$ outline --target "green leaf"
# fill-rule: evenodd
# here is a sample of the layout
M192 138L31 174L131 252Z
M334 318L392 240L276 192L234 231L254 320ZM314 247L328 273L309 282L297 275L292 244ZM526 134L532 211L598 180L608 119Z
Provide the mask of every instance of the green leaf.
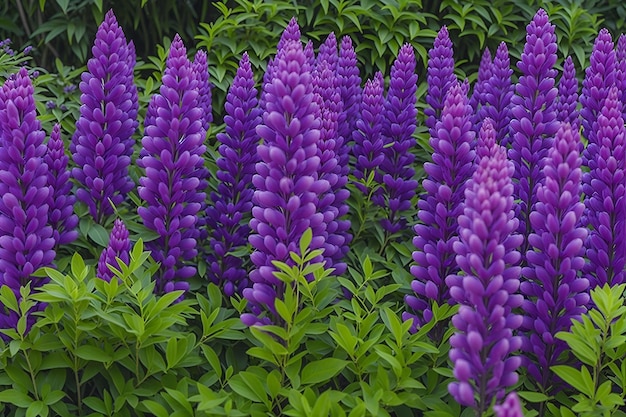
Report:
M56 0L57 4L59 5L62 10L64 14L67 14L67 10L69 5L70 0Z
M101 247L106 248L109 242L109 235L104 227L98 224L94 223L95 224L91 224L88 234L89 238L90 238Z
M310 246L312 239L312 230L311 228L307 228L304 232L301 238L299 243L300 255L302 258Z
M47 407L42 401L33 401L28 407L25 414L26 417L36 417L42 415L46 415L48 414ZM42 410L46 409L46 411Z
M348 361L335 358L325 358L320 360L311 362L309 363L303 368L302 373L301 383L305 385L308 384L315 384L328 381L344 369L349 362Z
M103 350L93 345L83 345L79 346L75 353L79 358L90 361L105 363L111 361L113 358Z
M155 401L149 400L145 400L141 402L149 411L157 417L170 417L170 413L160 404Z
M580 392L591 398L594 396L593 382L592 381L588 370L584 367L579 371L571 367L564 365L551 366L552 371L554 372L567 383L571 385ZM590 385L592 389L589 389Z
M19 391L15 389L6 389L0 392L0 403L9 403L21 408L26 408L35 401L29 397L26 393Z
M517 393L520 397L529 402L534 403L539 403L547 401L551 398L542 393L526 391L518 391Z

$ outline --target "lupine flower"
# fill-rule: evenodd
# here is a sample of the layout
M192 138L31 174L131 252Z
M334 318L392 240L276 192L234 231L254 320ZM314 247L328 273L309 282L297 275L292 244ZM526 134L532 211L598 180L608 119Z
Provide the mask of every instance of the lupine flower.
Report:
M617 71L616 76L616 83L619 89L622 93L620 100L624 106L623 116L626 120L626 51L626 35L622 33L618 39L616 50Z
M82 106L70 147L76 167L72 171L72 175L80 184L75 196L88 206L90 214L98 223L114 212L114 207L121 203L128 192L134 188L134 183L128 174L134 143L132 136L138 125L136 118L138 109L137 90L133 80L134 59L134 47L130 48L113 12L109 11L98 30L92 51L94 56L88 62L87 71L83 73L80 85Z
M116 219L110 235L108 246L102 252L98 264L98 277L109 282L115 274L109 269L108 264L119 270L121 269L116 258L118 258L127 265L129 263L130 255L130 246L129 233L121 219Z
M316 59L316 63L326 62L333 74L335 74L337 67L339 57L337 49L337 41L334 32L331 32L327 37L325 41L320 45L318 55Z
M471 95L469 102L475 112L472 118L472 123L476 126L478 122L478 111L485 102L485 87L491 77L492 73L491 69L493 62L489 48L485 48L479 65L477 81Z
M528 218L537 199L537 189L544 180L543 162L552 144L554 135L558 128L555 103L558 92L554 86L557 71L553 68L556 62L556 54L557 48L554 27L550 22L545 11L541 8L527 27L526 43L520 60L517 65L522 74L516 86L516 94L511 99L510 148L509 156L514 165L513 183L515 188L514 197L520 200L515 209L519 224L518 232L527 237L532 230ZM523 257L527 249L527 242L524 242L521 252Z
M204 192L205 178L203 157L205 150L202 111L198 104L197 82L180 36L176 35L171 45L159 94L152 97L155 118L145 128L145 135L142 140L143 150L137 164L146 171L140 179L139 195L148 205L138 208L138 213L143 220L145 226L159 234L159 238L146 244L156 262L160 262L161 268L157 278L156 292L165 292L188 289L189 284L185 281L196 273L196 267L187 263L197 255L196 243L197 233L196 227L197 215L205 198Z
M213 121L211 101L212 101L211 88L209 80L209 76L207 56L206 52L202 50L197 50L192 66L193 71L198 81L198 104L203 112L203 127L206 132L209 128L209 124Z
M513 71L510 67L509 51L506 45L503 41L498 48L491 69L491 76L488 82L484 86L484 103L479 112L479 123L487 117L493 121L496 132L496 139L497 143L505 145L506 143L505 139L509 132L510 112L511 99L514 93L514 87L511 82L511 78Z
M596 137L596 129L594 126L610 89L616 82L616 55L610 32L603 27L596 38L590 57L590 65L586 68L585 75L582 85L582 92L580 96L581 107L580 114L582 120L583 134L589 143L598 143ZM591 157L586 150L583 153L583 165L588 166Z
M309 67L309 68L313 68L315 64L315 54L314 50L313 43L310 39L305 46L304 51L305 56L306 58L306 62Z
M47 177L48 186L52 187L48 202L49 210L49 223L52 228L56 247L71 243L78 237L78 233L75 229L78 224L78 217L74 213L75 196L71 194L72 184L70 181L70 173L67 167L69 158L65 153L65 149L60 130L60 126L57 122L54 127L47 145L47 149L44 160L48 168Z
M341 276L348 266L343 262L343 258L349 249L348 244L351 240L351 236L348 232L350 225L349 220L340 220L348 211L348 206L346 202L349 196L349 192L345 187L347 183L349 169L348 162L349 158L344 138L338 135L339 125L339 118L343 110L339 85L339 80L332 69L332 63L323 59L329 55L333 59L332 53L318 54L318 61L312 77L314 98L319 107L318 116L321 120L320 137L318 141L318 155L320 159L320 165L318 171L318 179L329 181L330 187L329 192L321 196L317 205L318 210L323 213L327 232L326 240L324 247L325 268L334 268L334 274Z
M480 129L476 142L475 151L476 160L476 164L480 163L483 157L489 156L493 145L497 143L496 140L496 133L494 127L493 122L490 118L486 118L483 122Z
M448 276L446 282L450 288L450 295L461 307L452 319L456 332L450 339L450 358L454 365L454 375L457 381L449 384L449 391L459 404L475 408L477 416L481 416L489 407L493 399L501 400L504 396L505 388L516 383L518 378L516 371L520 364L520 358L510 355L521 347L521 338L512 334L521 325L522 317L511 313L522 304L522 296L514 293L518 291L521 268L517 265L520 259L519 247L524 237L516 233L518 222L513 209L513 187L511 179L514 169L513 164L507 160L505 148L495 144L490 151L490 155L482 158L465 191L465 211L458 219L460 240L453 245L461 274Z
M31 282L31 290L39 287L47 281L42 278L34 278L33 273L41 267L50 266L55 256L53 231L49 223L49 203L51 191L47 177L48 167L44 161L46 147L43 143L45 135L37 118L33 96L34 90L26 68L21 68L19 72L6 80L0 91L0 286L7 285L20 299L20 287ZM15 328L18 318L16 314L5 315L0 313L0 328Z
M382 77L381 73L377 72L376 76L366 82L362 97L362 101L360 107L360 117L356 123L356 128L351 135L354 141L352 152L356 160L353 175L358 180L367 180L372 173L376 171L384 159L384 142L381 135L384 103L384 89L381 83ZM356 187L367 196L371 192L363 185L357 182Z
M262 110L258 107L257 92L248 53L244 53L235 77L226 97L224 122L226 132L217 134L217 139L221 144L218 149L220 157L217 161L218 170L215 177L220 181L216 192L211 193L212 205L207 208L207 220L211 233L210 244L212 251L207 257L207 275L212 282L223 285L225 294L229 296L242 291L247 285L247 272L243 265L244 259L227 253L246 245L250 229L247 223L251 215L253 191L251 187L252 176L255 172L255 165L258 161L256 150L259 140L255 130L261 119Z
M344 140L344 145L347 146L348 142L352 140L352 134L356 129L356 125L359 115L361 100L361 79L357 65L357 56L352 44L352 39L348 36L343 36L339 51L339 56L336 73L339 80L341 99L343 103L343 111L339 118L339 129L338 133Z
M515 392L510 392L507 396L503 403L499 405L494 405L494 410L496 417L524 417L522 409L519 398Z
M558 121L570 124L572 130L578 131L580 124L579 112L577 108L578 100L578 81L576 77L576 73L572 58L569 55L564 62L563 67L563 71L558 85L557 117Z
M56 103L54 101L50 100L46 102L46 108L50 110L52 110L56 108Z
M383 126L383 135L386 144L391 144L384 149L385 157L380 167L382 175L378 182L383 185L380 193L374 196L374 202L388 211L388 217L382 220L382 226L388 233L393 234L401 230L406 224L406 220L400 216L402 212L409 209L418 184L413 178L415 172L413 166L414 156L409 150L417 143L412 136L416 127L416 120L417 112L416 105L417 75L415 74L416 64L413 47L409 44L405 44L400 50L391 70L389 88L385 103Z
M252 182L255 189L250 226L253 232L248 239L255 251L249 257L256 268L248 275L254 286L244 289L243 294L251 311L240 316L246 325L270 324L277 319L274 303L275 299L282 296L283 283L273 275L276 270L271 261L277 260L292 264L289 252L299 253L298 242L308 227L312 229L311 249L319 249L324 245L326 229L323 214L317 210L318 196L325 194L330 188L328 181L317 178L320 161L317 145L320 135L320 121L317 115L319 110L314 98L309 66L300 42L287 42L276 58L276 76L267 87L267 98L263 121L256 129L262 140L257 149L261 162L257 163Z
M589 300L587 289L590 282L578 275L585 263L583 243L587 235L587 229L578 225L584 209L584 204L580 202L581 184L581 161L579 149L579 133L566 123L561 125L544 166L545 183L537 188L537 202L529 217L534 232L528 237L529 247L526 257L528 266L523 268L522 273L524 277L520 289L525 298L522 306L525 314L522 328L526 333L523 350L527 353L527 367L529 375L545 390L550 390L555 378L549 367L559 364L557 359L568 347L564 341L555 338L556 332L569 330L572 320L581 317Z
M589 171L583 175L583 191L587 197L585 201L587 217L587 224L591 225L590 234L585 244L587 257L589 261L585 269L585 275L590 283L590 289L607 284L613 286L626 282L626 241L622 232L626 229L626 185L625 180L626 148L626 130L622 116L622 103L618 100L621 93L614 85L610 90L598 117L595 132L596 142L588 144L586 151L589 158Z
M33 47L30 45L29 45L25 47L23 51L23 54L26 55L30 54L31 50L32 52Z
M457 80L454 71L453 46L446 26L442 26L434 42L433 47L428 51L429 58L427 66L427 81L428 89L426 97L427 108L423 111L426 117L426 125L431 132L431 137L435 128L436 122L439 118L444 105L444 102L447 91L453 83Z
M406 301L416 314L405 313L404 319L413 318L414 330L433 318L430 301L442 305L450 300L448 287L445 282L446 276L459 273L452 244L458 240L458 228L457 217L463 213L465 185L472 175L475 159L475 152L471 149L475 135L471 121L473 110L469 103L460 83L456 82L448 90L440 120L436 124L434 131L436 135L431 137L430 144L433 150L432 163L424 163L424 169L428 177L421 182L426 192L418 203L418 217L421 222L414 227L415 235L413 243L417 250L413 252L413 259L417 264L411 266L411 272L415 279L411 286L416 296L407 296Z

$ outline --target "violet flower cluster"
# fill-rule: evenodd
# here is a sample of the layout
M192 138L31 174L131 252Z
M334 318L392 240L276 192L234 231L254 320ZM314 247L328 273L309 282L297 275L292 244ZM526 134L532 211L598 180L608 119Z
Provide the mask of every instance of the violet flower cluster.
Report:
M255 250L250 258L255 267L249 276L253 285L243 291L250 313L241 314L242 321L248 326L268 324L279 320L274 303L276 298L282 296L283 284L273 273L277 270L271 261L276 260L293 264L289 252L299 253L298 243L302 235L310 227L312 231L311 249L323 248L326 237L326 225L323 214L318 209L319 197L327 193L330 188L329 182L318 178L320 159L318 151L321 123L318 117L319 110L314 98L310 68L300 42L290 41L280 50L274 62L276 73L272 81L264 86L266 90L266 106L262 122L256 129L262 140L257 149L260 162L256 164L256 173L252 180L254 188L250 243Z
M340 119L343 114L343 103L341 99L340 79L337 75L338 57L335 36L331 33L317 57L316 67L312 74L312 78L314 97L319 109L318 116L321 122L318 146L318 154L320 161L318 172L318 179L328 181L330 188L326 194L320 196L317 206L318 210L324 214L324 221L326 225L326 241L324 247L325 268L334 268L333 274L342 275L348 267L343 260L349 249L348 245L352 238L349 232L350 221L341 219L348 211L347 200L349 196L349 192L346 187L349 170L349 148L345 145L346 140L339 135Z
M582 174L578 132L566 122L558 131L544 167L545 183L537 188L537 202L529 217L533 231L528 238L529 250L526 255L527 266L522 269L523 280L520 289L525 298L523 304L524 318L522 329L525 333L523 350L526 354L526 366L529 374L542 388L542 392L550 392L558 381L549 368L560 363L559 358L567 348L567 343L554 337L559 331L569 331L573 319L577 319L585 312L589 297L587 292L589 281L579 275L585 263L583 243L587 236L587 229L578 225L585 206L580 200Z
M413 179L415 172L413 164L415 158L410 150L417 143L412 136L415 130L417 113L416 104L417 79L414 49L410 44L405 44L401 48L397 57L391 69L389 87L384 108L383 128L382 132L385 143L384 153L385 157L380 166L380 175L377 179L378 183L382 185L379 191L373 198L374 203L384 208L387 212L387 218L383 219L381 223L385 231L390 234L396 233L403 229L407 222L402 216L402 212L411 208L411 200L415 194L418 183Z
M491 67L492 69L493 62L491 54L488 48L485 48L478 69L477 80L469 100L469 103L472 107L474 111L472 117L472 122L474 126L477 126L479 122L478 115L479 110L486 102L485 91L487 83L488 84L492 74Z
M44 160L46 149L44 142L45 135L37 118L33 94L34 90L26 68L21 68L19 72L7 79L0 90L0 286L7 285L20 300L20 287L30 283L32 291L45 283L46 279L33 277L33 273L41 267L50 266L55 258L55 241L52 228L49 224L49 202L52 191L48 183L48 167ZM15 328L18 318L15 313L7 315L0 311L0 328Z
M510 355L521 347L521 338L512 334L521 325L522 317L512 312L522 305L522 296L517 293L521 268L517 265L520 259L519 247L523 240L522 236L516 233L518 222L513 209L513 186L511 180L514 169L513 164L507 160L505 148L497 144L493 144L487 155L482 158L466 188L464 213L458 217L460 241L454 243L455 257L462 274L448 276L446 282L450 288L450 295L461 306L451 321L457 331L450 339L450 358L454 365L454 375L457 381L449 384L449 391L459 404L474 408L480 417L487 410L494 398L501 400L504 396L505 388L516 383L518 378L516 371L520 364L520 357Z
M573 131L578 131L580 124L580 114L577 108L578 102L578 80L576 76L576 71L571 56L568 56L563 64L563 71L558 86L558 98L556 107L557 115L557 120L562 123L569 123ZM579 151L582 151L582 144Z
M54 126L47 144L47 149L44 160L48 168L47 177L48 184L51 188L51 191L48 203L49 209L49 224L52 228L55 247L68 244L74 241L78 236L78 232L75 230L78 224L78 217L74 213L75 196L71 194L72 184L70 181L70 172L67 167L69 158L65 153L65 148L60 131L60 126L57 122Z
M488 116L493 122L496 133L496 142L505 146L509 131L511 99L514 93L514 87L511 81L513 71L510 67L509 51L506 45L503 41L498 48L491 67L491 75L488 81L484 86L484 102L478 113L478 119L477 126L478 130L482 121Z
M431 301L441 305L447 303L450 299L449 291L445 282L446 276L458 273L453 246L458 240L458 216L463 213L466 181L471 178L474 169L475 153L472 149L475 135L471 121L473 111L460 83L456 82L449 88L441 116L434 129L435 135L431 137L430 144L433 150L432 162L424 163L424 169L428 177L422 181L425 192L418 204L418 217L420 222L414 227L415 235L413 243L417 250L413 252L413 259L417 264L411 266L411 272L415 279L411 285L416 296L406 296L406 302L416 314L405 312L403 316L405 320L413 318L413 330L432 319Z
M129 233L124 223L121 219L116 219L112 230L110 234L109 242L106 248L103 250L99 259L97 267L98 277L108 282L113 278L114 274L109 265L120 271L120 267L117 258L128 265L130 258L130 253L131 245L129 237Z
M623 106L619 99L621 93L616 86L612 86L597 119L595 133L596 141L589 143L586 149L590 171L583 174L583 191L587 197L585 201L587 217L585 225L591 225L591 231L585 243L586 253L589 262L585 268L585 277L589 280L590 288L607 284L613 286L626 282L626 240L623 233L626 229L626 184L625 180L626 162L626 130L622 113Z
M159 237L146 245L155 260L162 265L157 278L156 292L169 292L175 290L186 290L190 287L186 280L195 274L196 269L190 261L197 255L196 242L199 233L196 228L197 216L205 199L206 175L203 158L205 150L202 111L198 102L198 83L180 36L176 35L171 45L159 94L152 97L151 104L153 117L145 124L145 135L142 140L143 149L137 163L146 172L140 179L139 196L148 204L137 209L146 227L157 232Z
M453 57L453 45L449 37L449 33L446 26L442 26L435 39L433 46L428 52L429 58L427 66L427 81L428 89L426 97L426 102L428 106L424 111L426 118L426 125L429 129L432 137L437 121L440 117L447 91L450 87L457 79L454 73L455 63Z
M554 25L549 22L548 15L541 8L527 27L526 43L520 60L517 65L521 72L516 88L516 94L511 99L510 147L509 156L514 165L513 183L515 188L514 197L519 200L515 208L516 216L519 220L519 232L524 236L528 236L531 231L529 216L537 200L537 189L544 180L543 168L544 162L558 127L555 104L558 92L554 85L557 71L553 68L556 62L557 45ZM524 242L521 252L524 257L528 242Z
M518 395L514 392L510 392L507 396L504 401L500 404L494 405L494 410L496 417L524 417L520 401Z
M219 182L216 192L212 192L210 196L212 203L207 209L207 222L211 232L210 245L212 250L207 256L207 276L213 282L223 286L225 295L230 296L248 286L247 274L243 258L229 253L246 245L250 231L248 224L251 215L253 190L251 184L252 178L258 158L256 150L259 140L256 128L261 121L262 110L258 106L257 91L251 66L247 53L244 53L235 77L226 97L225 108L225 132L217 134L217 139L220 143L218 150L220 157L217 161L218 170L215 176Z
M134 141L132 137L138 125L137 118L138 104L137 89L134 83L133 74L136 59L133 45L128 43L112 11L108 11L97 32L92 50L93 56L87 63L87 71L82 74L80 86L82 106L70 147L76 167L72 171L72 175L80 184L75 196L88 206L90 215L99 223L114 212L114 206L120 205L128 192L136 186L129 175L129 167L133 151Z
M209 80L209 74L207 56L206 52L202 50L198 50L195 55L192 68L198 82L198 105L202 110L203 127L206 132L209 128L210 124L213 120L211 103L212 99L211 90L211 86Z
M353 131L352 136L354 143L351 150L355 158L355 164L353 174L356 179L362 181L367 182L371 175L376 172L385 157L383 149L384 141L381 135L384 104L384 82L382 73L377 72L374 78L367 81L363 90L360 107L360 116L356 122L355 130ZM360 183L355 183L356 187L365 195L369 195L372 190Z
M339 84L341 99L343 106L343 110L339 118L339 126L338 135L344 139L344 146L348 147L348 142L352 140L352 132L357 131L356 124L360 115L361 94L362 94L360 73L357 64L357 56L352 43L352 39L348 36L344 36L341 41L338 61L336 73L339 80Z

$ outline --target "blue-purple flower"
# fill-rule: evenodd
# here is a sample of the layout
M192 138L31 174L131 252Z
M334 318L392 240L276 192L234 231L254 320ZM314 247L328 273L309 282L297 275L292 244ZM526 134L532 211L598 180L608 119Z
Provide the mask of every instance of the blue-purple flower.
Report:
M496 133L496 141L500 144L506 144L505 138L507 137L509 132L510 112L511 99L514 93L514 87L511 81L513 71L510 67L510 62L508 50L506 45L503 41L498 48L491 67L491 75L488 81L484 86L484 102L478 113L478 125L488 116L493 122Z
M449 392L462 405L474 408L477 415L481 415L488 410L493 399L502 400L506 388L516 383L518 379L516 371L522 360L511 354L521 347L521 338L513 333L521 325L522 317L513 313L522 303L522 296L516 293L520 284L519 247L524 237L516 233L518 222L513 209L513 186L511 180L514 169L513 164L507 160L505 148L493 143L487 155L482 158L472 178L466 186L464 212L458 219L460 240L454 243L454 249L457 254L456 260L461 274L447 276L446 282L450 288L450 296L460 305L457 314L451 319L456 332L450 339L450 358L453 362L456 381L449 385Z
M580 124L580 116L577 108L578 102L578 80L576 76L576 71L571 56L568 56L563 64L563 71L558 86L557 116L558 121L564 123L569 123L573 131L578 131Z
M433 46L428 52L429 58L427 66L427 81L428 89L426 97L426 102L428 106L424 111L426 118L426 125L432 133L437 121L440 117L447 91L453 83L457 80L454 71L453 46L446 26L442 26L435 39Z
M217 161L218 170L216 176L219 182L216 192L212 192L210 197L213 204L207 208L207 221L210 231L210 241L211 251L207 256L207 276L212 282L222 285L227 296L240 292L247 286L247 271L244 267L244 258L228 253L247 245L250 230L248 223L251 216L253 191L251 183L258 157L256 150L260 139L255 129L261 121L262 110L258 106L257 92L250 62L247 53L244 53L235 77L226 97L224 122L226 131L217 135L220 145L218 149L220 157Z
M65 149L60 130L60 126L57 122L54 127L47 145L47 149L44 160L48 168L47 177L48 184L51 188L51 191L48 202L49 208L49 223L52 228L56 247L71 243L78 237L78 233L75 229L78 224L78 217L74 213L75 196L71 194L72 184L70 181L70 172L67 168L69 158L65 153Z
M112 279L114 275L113 271L109 267L109 265L120 271L119 264L117 260L118 258L127 265L129 263L131 246L129 238L129 233L121 219L116 219L112 230L110 234L109 242L107 246L102 252L98 262L97 270L99 278L108 281Z
M76 167L72 171L72 175L80 184L75 196L88 206L90 215L99 223L114 212L114 206L120 205L127 193L136 186L128 174L135 141L132 137L137 127L137 112L138 108L137 89L134 83L133 72L135 62L134 47L128 43L112 11L108 11L98 30L92 51L94 56L87 62L87 71L82 74L80 86L82 106L70 147Z
M359 117L361 98L361 79L357 62L357 56L352 44L352 39L348 36L343 36L339 50L339 57L336 72L338 78L341 97L343 104L343 111L339 118L339 129L338 133L344 140L346 146L352 139L352 134L356 129L356 124Z
M146 172L140 179L139 196L146 202L146 206L137 209L146 227L157 232L160 236L146 245L155 260L162 265L157 278L156 292L169 292L173 290L185 290L189 288L188 279L196 273L196 267L190 262L197 254L197 215L205 199L204 189L206 185L206 175L203 156L205 151L203 121L203 113L198 102L198 83L186 54L186 50L180 37L176 35L171 45L159 93L152 97L153 118L145 126L145 134L142 140L143 149L137 163Z
M319 196L326 194L330 187L327 180L318 179L320 160L318 149L321 123L318 117L319 110L314 98L310 68L300 42L290 41L280 50L275 61L276 75L271 83L265 85L267 93L262 123L256 129L263 142L257 148L260 161L256 166L256 173L252 180L254 188L250 243L255 250L250 258L255 267L249 276L253 286L243 291L250 312L242 315L242 321L248 325L270 324L278 319L274 305L276 297L282 297L283 283L275 275L276 269L272 262L276 260L293 264L289 252L299 253L298 243L302 235L310 227L312 231L311 249L323 248L326 237L326 225L323 213L318 210Z

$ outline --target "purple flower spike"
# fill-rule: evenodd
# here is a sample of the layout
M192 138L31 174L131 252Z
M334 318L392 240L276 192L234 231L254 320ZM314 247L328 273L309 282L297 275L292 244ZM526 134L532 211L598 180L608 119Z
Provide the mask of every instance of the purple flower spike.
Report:
M521 269L518 265L520 258L519 247L524 237L515 233L519 225L513 209L513 187L511 179L514 169L513 164L507 160L505 148L497 144L491 147L490 155L482 158L472 178L466 186L464 214L458 217L460 240L453 244L461 274L448 276L446 280L452 299L461 305L452 322L457 331L450 339L450 358L454 365L454 375L457 381L449 384L449 391L459 404L474 408L478 417L488 410L493 399L501 400L504 396L505 388L515 384L518 378L516 371L522 359L510 355L521 347L521 338L512 334L521 325L522 317L511 312L522 304L522 296L517 293Z
M470 98L469 103L473 107L474 113L472 121L475 126L479 122L478 117L478 111L485 102L485 88L492 74L491 68L493 63L491 54L488 48L485 48L479 65L477 81Z
M75 229L78 224L78 218L74 213L75 198L71 193L72 184L70 181L70 173L67 167L69 158L65 153L65 148L61 136L58 122L54 127L47 145L47 151L44 157L44 161L48 167L47 180L52 189L48 203L49 207L49 223L52 228L56 247L71 243L78 237L78 233Z
M198 235L196 227L197 215L205 200L206 174L203 157L205 150L202 110L199 106L197 82L180 36L176 35L171 45L159 94L153 96L152 101L156 116L151 124L145 125L145 135L142 140L143 150L137 164L146 171L140 179L139 195L148 205L137 209L145 226L159 234L159 238L145 245L152 251L152 257L162 265L157 280L156 291L160 293L188 289L187 279L195 274L196 268L190 262L197 254L196 244Z
M579 150L580 141L578 131L572 129L569 124L563 124L557 133L554 144L550 151L544 167L545 184L537 188L537 203L529 218L534 233L529 236L529 250L526 256L528 266L522 269L523 280L520 289L525 298L522 306L525 314L522 330L526 333L523 349L526 353L528 374L542 387L542 392L550 392L557 380L549 367L559 364L558 359L568 346L565 342L555 338L556 333L569 330L573 319L577 319L584 312L589 299L587 292L589 281L578 274L585 264L583 243L587 236L587 229L578 225L584 210L584 204L580 202L581 184L581 160Z
M522 409L518 395L514 392L510 392L502 404L494 406L494 410L496 417L524 417Z
M209 74L207 56L206 52L202 50L198 50L195 55L192 67L198 82L198 87L199 99L198 97L199 106L203 111L203 127L206 132L209 128L210 124L213 120L211 103L212 99L211 86L209 80Z
M300 42L301 40L301 34L299 26L295 16L290 19L290 20L287 26L281 35L281 37L277 45L277 50L283 49L287 43L291 41L295 41Z
M339 58L337 48L337 41L334 32L331 32L326 39L324 43L320 45L318 55L316 61L318 64L322 62L327 62L328 66L333 73L337 72L336 71Z
M490 118L486 118L483 122L480 129L476 143L475 151L476 155L476 164L480 163L483 157L490 155L492 147L496 144L496 133L494 127L493 122Z
M121 219L116 219L110 236L108 245L101 254L98 264L98 277L108 282L113 278L114 274L109 268L108 265L110 265L119 270L120 270L119 264L116 258L118 258L123 262L128 265L130 257L130 247L129 233Z
M256 150L259 140L256 128L261 121L262 110L258 106L254 77L248 55L244 53L235 77L226 98L225 109L225 132L217 134L217 139L221 144L218 149L220 157L217 161L218 170L216 174L219 184L216 192L211 193L212 206L207 208L207 220L211 233L210 244L212 251L207 257L207 274L209 279L216 284L223 285L226 296L231 296L236 292L240 293L247 286L247 271L243 266L243 257L227 254L246 245L250 231L248 224L251 216L253 191L251 185L252 177L255 172L255 165L258 161Z
M413 243L417 250L412 253L416 265L411 266L411 272L415 279L411 286L416 296L408 296L406 302L417 314L405 314L405 319L413 318L414 330L432 319L431 301L441 305L450 301L449 291L445 282L446 276L459 273L452 244L458 241L458 228L457 217L463 213L465 185L472 175L475 159L475 152L471 149L475 135L471 121L473 110L461 85L457 82L449 88L441 116L435 127L436 136L431 137L430 144L433 148L432 163L424 163L424 169L428 176L422 184L426 192L418 203L418 217L421 222L414 227L415 235ZM441 333L435 338L441 338Z
M491 69L491 77L484 87L484 104L479 111L478 124L487 117L492 119L496 133L496 139L497 143L505 145L506 143L505 139L509 132L510 112L511 99L514 93L514 86L512 85L511 78L513 71L510 67L509 51L506 45L503 41L498 48Z
M390 84L385 104L383 124L383 134L386 144L391 145L384 149L385 158L380 166L382 175L378 182L382 185L381 193L374 196L373 201L378 205L385 208L389 214L382 222L383 228L390 234L397 233L405 227L407 221L400 214L411 207L411 200L415 194L418 183L413 179L415 172L413 167L414 155L409 151L417 143L412 136L415 130L417 113L416 104L417 79L414 49L410 44L405 44L400 50L391 70L390 79Z
M325 245L326 225L323 213L318 210L319 196L325 195L330 188L329 182L318 178L320 163L318 152L321 122L317 116L319 111L314 99L312 79L301 43L292 41L287 43L277 56L275 63L277 72L271 84L267 85L267 98L263 121L256 129L262 140L257 150L261 161L255 165L257 173L252 178L254 189L250 243L255 250L250 258L255 267L249 276L254 286L244 289L243 294L247 300L250 312L242 315L242 321L248 325L261 325L276 322L279 317L275 314L274 299L282 296L283 284L274 274L276 270L271 261L277 260L293 264L289 252L299 253L298 242L308 227L312 229L311 249L319 249Z
M304 53L306 58L306 62L308 66L309 69L313 68L315 64L315 55L313 43L310 39L305 46L304 51Z
M341 275L347 269L347 265L342 261L349 249L348 245L352 237L348 232L350 225L349 220L340 220L348 211L347 201L350 192L345 188L348 180L349 166L349 149L345 144L344 138L338 135L340 117L343 111L343 103L341 99L339 80L332 68L333 63L323 60L318 62L313 75L314 96L319 108L318 116L321 121L321 127L320 138L318 142L318 154L320 158L319 179L329 181L330 189L326 195L321 196L317 207L324 215L324 220L327 226L327 237L324 247L324 256L326 263L326 268L334 268L334 275ZM318 60L327 56L320 54Z
M434 42L433 47L428 51L429 58L427 72L427 81L428 89L426 97L427 108L423 111L426 117L426 125L429 129L432 137L436 123L440 116L444 105L444 101L447 91L454 82L457 81L454 71L453 46L446 26L442 26Z
M586 209L586 224L592 225L590 234L585 244L587 257L589 261L585 269L585 277L590 281L590 289L607 284L613 286L626 282L626 240L623 233L626 229L626 184L624 179L626 159L625 151L626 141L626 130L622 116L622 103L618 100L621 93L616 86L612 86L597 119L595 132L596 142L589 143L585 151L589 157L589 171L583 175L583 191L587 197L585 201Z
M82 106L70 147L76 167L72 171L72 176L80 183L76 195L77 199L87 204L91 216L99 223L114 212L114 207L123 202L127 193L136 186L128 174L134 143L132 136L138 126L137 117L138 104L137 89L134 83L133 72L135 63L134 46L128 44L121 28L118 24L113 12L109 10L98 30L92 51L93 57L88 61L87 70L82 75L80 86Z
M544 180L543 167L544 161L552 144L554 135L558 129L559 124L556 118L556 100L558 92L554 85L557 72L554 68L557 48L554 27L550 22L545 11L541 8L527 27L526 43L518 67L522 73L516 86L516 94L511 99L510 148L509 156L515 167L513 178L515 198L521 200L516 205L516 216L519 220L519 233L526 237L531 233L531 227L528 218L537 200L537 189ZM527 250L527 241L522 246L521 252L523 257Z
M356 124L359 117L359 107L361 103L361 79L357 65L357 56L352 44L352 39L348 36L344 36L341 42L337 67L337 76L339 80L341 99L343 103L343 110L339 120L339 129L338 134L346 141L346 145L352 138L352 134L356 129Z
M626 51L626 35L622 33L618 39L616 50L617 69L616 78L616 83L620 91L622 92L620 101L621 101L624 107L623 116L626 120Z
M371 173L376 171L384 159L384 143L381 133L383 116L384 100L384 89L382 84L381 86L382 75L379 71L374 78L366 82L362 97L362 101L360 107L361 116L356 123L356 128L353 132L354 145L352 148L352 152L356 160L354 172L354 175L357 180L367 180ZM360 183L355 184L359 190L367 195L372 191Z
M582 120L583 134L589 143L599 144L596 137L596 133L597 129L595 125L599 114L610 89L616 82L616 55L611 35L607 29L603 28L599 33L595 41L590 58L590 62L585 72L585 77L582 84L582 92L580 98L581 106L580 115ZM583 153L583 165L588 166L591 157L586 150ZM621 95L617 98L621 100Z
M46 147L43 143L45 135L37 118L32 84L26 68L21 68L19 72L6 80L0 91L0 264L0 286L7 284L19 298L20 288L31 281L31 289L38 288L46 281L41 278L33 278L33 273L41 267L50 266L55 256L53 231L49 223L49 203L52 190L48 183L48 167L44 161ZM0 329L5 324L0 314Z
M559 91L557 105L557 119L563 123L569 123L573 130L577 131L579 130L580 122L579 112L577 108L578 102L578 81L576 77L576 71L571 56L568 56L563 65L563 71L558 87Z

